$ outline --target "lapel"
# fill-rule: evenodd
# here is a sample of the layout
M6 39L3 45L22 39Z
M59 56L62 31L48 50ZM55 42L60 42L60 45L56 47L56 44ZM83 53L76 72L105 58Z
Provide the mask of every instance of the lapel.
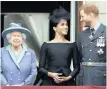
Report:
M25 54L25 53L27 50L27 48L23 49L23 50L18 59L17 63L19 64L23 58Z
M12 60L16 65L20 70L19 64L17 62L15 57L9 48L8 47L10 46L7 46L6 49L9 53L12 59Z
M20 55L17 61L16 60L15 56L14 55L10 49L11 48L8 48L10 45L6 47L6 50L8 50L11 57L13 61L20 70L19 62L20 63L23 58L24 55L27 50L27 47L23 46L23 50Z
M91 33L90 32L90 28L88 28L84 31L85 35L84 33L86 41L89 42L90 42L90 38L89 37Z
M92 41L99 37L100 35L101 37L101 35L104 31L103 25L101 24L97 30L91 41Z

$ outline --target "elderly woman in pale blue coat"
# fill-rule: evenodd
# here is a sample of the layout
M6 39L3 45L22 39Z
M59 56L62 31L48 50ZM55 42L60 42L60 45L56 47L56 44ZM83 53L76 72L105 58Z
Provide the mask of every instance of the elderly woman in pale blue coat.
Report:
M26 39L27 37L28 39L31 34L31 32L27 29L23 27L18 24L14 23L11 23L9 28L5 29L2 33L2 35L4 39L7 38L7 39L10 44L6 47L1 48L0 58L1 66L0 70L1 74L0 73L1 81L1 85L6 86L18 86L29 85L33 85L33 84L35 80L37 75L36 60L36 56L34 51L23 44L25 39Z

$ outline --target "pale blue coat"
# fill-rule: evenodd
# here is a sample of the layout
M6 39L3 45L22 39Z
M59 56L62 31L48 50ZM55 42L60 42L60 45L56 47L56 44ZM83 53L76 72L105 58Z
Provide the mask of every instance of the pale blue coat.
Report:
M0 70L1 74L0 73L1 77L1 85L8 85L6 84L13 85L19 85L17 84L26 85L33 85L34 82L36 78L37 74L36 61L36 57L35 53L32 49L28 48L26 48L24 49L19 57L18 61L16 61L15 57L16 58L7 48L8 47L4 47L0 49L1 50L0 57L1 66Z

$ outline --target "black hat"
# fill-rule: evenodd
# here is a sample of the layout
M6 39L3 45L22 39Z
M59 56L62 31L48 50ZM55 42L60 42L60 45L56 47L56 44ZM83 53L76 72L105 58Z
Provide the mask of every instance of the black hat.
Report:
M60 8L56 9L52 12L52 15L48 18L54 23L60 23L58 22L62 19L69 20L70 19L70 15L69 12L60 6Z

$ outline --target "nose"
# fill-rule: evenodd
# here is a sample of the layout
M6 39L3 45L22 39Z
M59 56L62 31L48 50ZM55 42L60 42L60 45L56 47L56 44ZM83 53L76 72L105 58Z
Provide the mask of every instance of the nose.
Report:
M18 35L17 37L16 35L14 39L18 39Z
M67 29L68 29L68 26L66 24L64 28Z
M16 35L14 38L15 41L18 41L19 39L18 35L17 37Z

